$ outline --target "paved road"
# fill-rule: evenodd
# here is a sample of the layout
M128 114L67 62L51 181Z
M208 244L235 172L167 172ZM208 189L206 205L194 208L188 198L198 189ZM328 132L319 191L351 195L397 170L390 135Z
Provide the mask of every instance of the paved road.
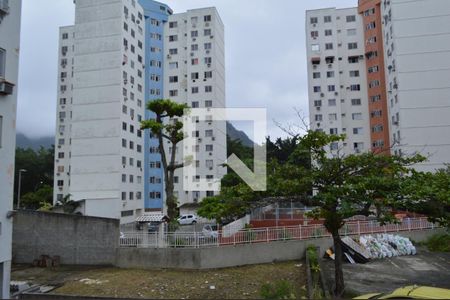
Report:
M344 277L347 290L356 294L363 294L373 292L388 292L400 287L414 284L439 287L450 289L450 253L441 253L431 252L422 248L418 249L419 254L414 256L404 256L392 258L374 260L366 264L344 264ZM333 262L326 260L323 265L326 270L325 274L330 287L334 281L334 267Z

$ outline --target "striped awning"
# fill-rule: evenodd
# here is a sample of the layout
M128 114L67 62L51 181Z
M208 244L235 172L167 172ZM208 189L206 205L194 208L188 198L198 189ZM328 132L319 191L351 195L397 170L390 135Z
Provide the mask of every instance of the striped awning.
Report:
M168 217L162 214L145 214L140 216L134 221L139 222L162 222L169 218Z

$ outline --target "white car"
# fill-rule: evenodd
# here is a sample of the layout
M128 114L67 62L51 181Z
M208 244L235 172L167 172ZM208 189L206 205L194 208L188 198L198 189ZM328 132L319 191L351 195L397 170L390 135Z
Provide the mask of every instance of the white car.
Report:
M197 222L197 216L192 214L186 214L188 215L183 215L178 218L178 223L181 225L189 225L196 224Z
M217 225L213 225L207 224L203 226L202 233L205 238L218 238L219 234L218 233L218 227Z

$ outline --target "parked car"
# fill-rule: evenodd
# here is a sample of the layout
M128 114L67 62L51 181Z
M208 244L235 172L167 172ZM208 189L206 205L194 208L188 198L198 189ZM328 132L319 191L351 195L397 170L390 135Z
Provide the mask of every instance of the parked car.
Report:
M394 290L392 293L373 293L360 296L353 299L450 299L450 290L446 289L432 287L420 286L415 286L408 286Z
M178 223L181 225L187 225L196 224L197 222L197 216L193 214L185 214L187 215L183 215L178 218Z
M158 232L159 230L160 223L158 222L150 222L147 224L148 232L151 233Z
M205 238L218 238L218 227L217 225L213 225L207 224L203 226L202 233Z

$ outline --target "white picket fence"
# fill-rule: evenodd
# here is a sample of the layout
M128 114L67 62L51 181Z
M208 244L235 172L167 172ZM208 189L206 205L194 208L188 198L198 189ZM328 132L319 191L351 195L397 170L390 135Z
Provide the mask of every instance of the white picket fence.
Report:
M227 232L219 231L217 236L213 237L206 237L200 232L171 232L163 234L157 233L131 232L123 234L120 239L120 247L162 248L193 248L214 247L243 244L292 240L305 240L331 236L323 225L298 225L300 226L280 227L273 227L249 229L243 229L231 235ZM382 225L375 221L364 221L350 222L346 224L341 228L340 232L342 236L358 235L365 234L389 233L407 231L412 231L437 228L435 224L428 222L426 218L413 218L409 219L404 219L402 223Z

